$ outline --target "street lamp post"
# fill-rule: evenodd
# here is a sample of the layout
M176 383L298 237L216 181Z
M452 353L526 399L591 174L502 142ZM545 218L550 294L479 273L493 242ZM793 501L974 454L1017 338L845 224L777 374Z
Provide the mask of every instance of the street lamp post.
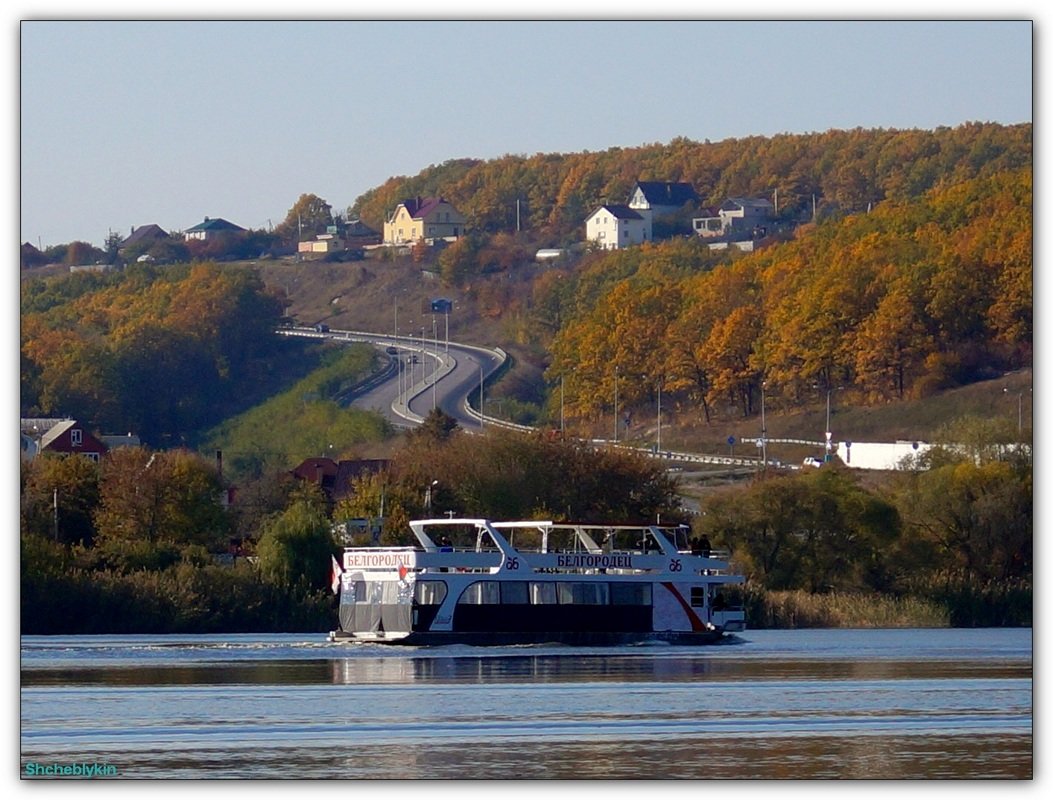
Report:
M438 367L438 348L436 328L436 322L434 314L432 318L433 326L433 342L434 356L433 367L431 375L432 387L432 410L434 411L437 405L436 394L436 374Z
M614 442L617 443L619 435L618 414L618 367L615 365L614 372Z
M658 384L657 422L657 449L660 454L662 448L661 442L662 422L661 410L662 392L662 381L660 380Z
M1022 390L1018 392L1018 435L1022 433L1022 398L1024 393ZM1008 395L1009 391L1008 387L1003 387L1003 392Z

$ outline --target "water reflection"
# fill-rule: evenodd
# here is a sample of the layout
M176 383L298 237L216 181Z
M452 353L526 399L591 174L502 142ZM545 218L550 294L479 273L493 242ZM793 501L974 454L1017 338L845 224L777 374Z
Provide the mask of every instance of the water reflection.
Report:
M771 637L777 645L734 648L445 648L327 647L287 640L182 642L122 641L108 652L101 642L33 642L21 665L22 759L108 761L129 777L565 778L795 778L1030 777L1032 773L1032 666L1026 638L961 632L953 636L881 635L882 656L872 655L873 638L824 632L794 637Z

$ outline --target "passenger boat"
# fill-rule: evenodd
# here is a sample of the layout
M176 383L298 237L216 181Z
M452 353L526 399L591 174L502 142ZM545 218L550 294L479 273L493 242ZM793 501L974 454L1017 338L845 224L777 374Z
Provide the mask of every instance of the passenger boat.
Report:
M487 645L546 643L601 645L656 641L678 644L708 644L746 628L742 605L729 601L725 588L743 583L743 577L729 573L726 553L689 547L687 527L580 525L535 521L495 522L484 519L428 519L409 522L418 547L347 547L340 565L333 558L334 590L339 590L339 629L330 633L329 639L412 645L462 644Z

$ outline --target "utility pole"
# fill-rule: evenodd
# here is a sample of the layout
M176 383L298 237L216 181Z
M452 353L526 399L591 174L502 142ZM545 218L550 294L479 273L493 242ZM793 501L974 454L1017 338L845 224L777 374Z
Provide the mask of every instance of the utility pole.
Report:
M767 464L767 444L766 429L765 406L765 381L761 381L761 396L762 428L761 433L762 459L763 467L766 472Z
M564 405L564 378L562 374L560 377L560 423L561 439L565 437L565 428Z

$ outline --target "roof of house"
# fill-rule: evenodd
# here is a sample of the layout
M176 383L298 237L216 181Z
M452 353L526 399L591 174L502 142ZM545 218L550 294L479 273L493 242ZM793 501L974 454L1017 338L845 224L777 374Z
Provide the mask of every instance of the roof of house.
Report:
M644 218L636 211L623 204L605 204L597 210L605 209L613 216L618 219L622 219L631 220L636 219L641 220Z
M332 459L325 457L311 457L306 459L292 471L292 475L300 479L315 482L334 500L338 500L351 493L351 481L367 472L377 473L387 466L388 460L373 459L342 460L338 463Z
M685 182L672 182L639 181L636 185L650 205L673 206L680 206L690 202L695 202L699 199L692 185Z
M367 225L359 219L356 219L348 221L345 227L345 236L377 236L379 233Z
M50 446L64 434L71 429L79 426L79 423L73 419L67 419L59 422L48 429L39 439L39 446L40 450L45 450ZM89 441L97 442L105 453L106 445L99 441L89 434L85 434L85 444Z
M149 224L133 229L128 237L121 242L121 246L124 247L138 243L159 239L166 238L170 235L156 224Z
M30 435L34 438L38 438L59 423L72 420L69 418L20 418L20 431L24 434Z
M204 221L186 230L187 233L191 232L206 231L212 232L227 231L243 231L245 229L221 218L213 218L205 217Z
M409 198L402 201L402 204L413 219L420 219L425 217L434 210L441 204L449 204L449 201L442 197L429 197L423 198L419 196L415 198Z

